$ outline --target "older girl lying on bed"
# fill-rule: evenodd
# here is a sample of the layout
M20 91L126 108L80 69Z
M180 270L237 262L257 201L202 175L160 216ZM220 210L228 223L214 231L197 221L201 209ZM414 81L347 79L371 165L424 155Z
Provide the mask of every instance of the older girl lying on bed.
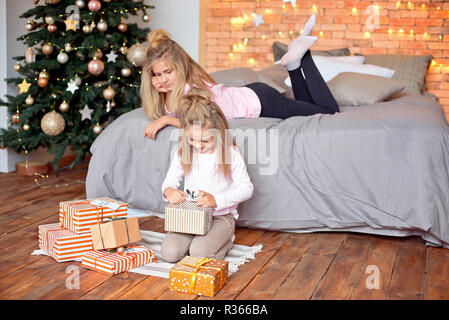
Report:
M141 94L142 104L148 118L154 120L145 128L144 135L154 139L158 131L168 125L179 127L178 109L182 98L192 86L208 90L216 103L220 108L227 119L251 117L267 117L284 119L295 116L307 116L319 113L333 114L339 111L338 105L314 63L311 56L310 49L318 38L310 35L316 19L313 14L307 22L301 35L288 45L288 52L282 57L281 62L289 72L295 99L289 99L270 86L259 82L249 84L243 87L225 87L221 84L217 84L185 51L182 47L170 38L169 34L162 30L151 31L148 36L149 47L145 64L142 73Z

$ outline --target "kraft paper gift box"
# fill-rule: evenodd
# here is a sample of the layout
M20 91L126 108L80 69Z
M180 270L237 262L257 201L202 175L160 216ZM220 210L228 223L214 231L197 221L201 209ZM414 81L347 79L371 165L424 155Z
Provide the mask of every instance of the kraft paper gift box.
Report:
M132 218L121 218L90 226L90 230L94 250L106 249L110 249L133 243L141 240L139 225L137 216Z
M199 257L186 256L169 270L169 290L174 291L192 294L195 294L212 297L228 283L228 262L226 261L210 259Z
M165 207L165 231L193 234L200 235L205 235L211 227L213 214L212 209L196 205L195 202L186 201L178 204L170 204Z
M86 233L90 233L90 225L96 224L104 222L104 218L109 217L127 217L127 205L126 203L108 198L97 198L99 199L81 200L74 200L62 202L59 203L59 218L60 226L65 228L78 234Z
M152 250L144 247L131 245L127 248L123 254L115 253L111 253L106 250L94 250L83 254L81 258L82 266L109 275L115 275L152 262L157 262L157 261Z
M39 247L46 252L49 256L53 257L56 261L61 262L76 260L81 258L82 254L90 251L93 249L91 237L90 233L78 235L73 232L63 228L57 222L52 224L41 225L38 227L39 231Z

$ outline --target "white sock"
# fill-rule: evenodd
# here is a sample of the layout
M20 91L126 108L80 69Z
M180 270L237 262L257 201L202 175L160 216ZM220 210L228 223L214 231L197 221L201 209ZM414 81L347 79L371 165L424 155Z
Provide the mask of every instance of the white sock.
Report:
M295 44L293 43L297 43L301 37L310 36L311 33L316 23L316 18L315 14L312 14L307 21L304 27L303 32L300 36L288 44L288 49L289 49Z
M318 38L315 36L304 36L294 43L284 56L281 59L281 63L286 67L288 71L296 70L301 64L301 60L305 53L311 48Z

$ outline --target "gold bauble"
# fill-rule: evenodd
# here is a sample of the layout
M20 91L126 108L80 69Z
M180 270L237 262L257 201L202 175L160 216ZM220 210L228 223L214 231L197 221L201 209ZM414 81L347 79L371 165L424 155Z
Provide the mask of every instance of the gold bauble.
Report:
M127 59L134 65L138 67L142 67L145 62L146 59L147 47L139 43L136 43L129 48L127 54Z
M89 73L95 76L97 76L101 74L104 70L104 64L101 60L94 57L88 64L88 69Z
M24 123L23 128L24 131L28 131L30 129L30 125L29 124L25 124Z
M149 22L151 20L151 16L147 14L145 14L142 16L142 20L145 22Z
M83 32L87 34L92 32L93 30L90 26L86 24L86 26L85 24L82 28Z
M72 49L72 47L70 43L65 43L64 48L64 49L66 52L70 52Z
M104 90L103 91L103 95L106 100L112 100L114 98L115 94L115 90L109 86L109 87Z
M103 57L103 53L101 51L97 50L94 55L94 57L98 58L96 59L101 59Z
M97 27L98 31L104 32L107 31L108 27L108 25L104 19L103 21L102 17L98 23L97 22Z
M18 61L14 66L14 70L17 72L19 72L20 71L22 67L20 63Z
M18 124L20 121L20 114L18 113L16 113L12 115L11 119L13 123Z
M28 105L33 105L34 101L34 98L30 95L25 99L25 103Z
M51 111L44 115L41 120L41 127L43 132L47 134L52 136L56 136L63 132L63 131L65 127L65 121L62 115L54 111Z
M124 45L119 48L119 52L123 54L124 55L126 55L128 50L128 47Z
M55 23L55 18L51 16L47 16L46 18L45 16L45 23L48 23L46 24L51 25Z
M59 109L60 110L63 112L64 112L68 111L70 106L69 105L66 101L64 101L60 104Z
M39 74L39 78L47 79L47 81L50 77L50 74L45 70L47 69L43 69Z
M28 31L32 31L34 28L33 24L32 24L29 22L27 22L25 26L25 30Z
M97 123L93 128L94 129L92 129L94 133L98 135L99 134L100 134L103 129L103 127Z
M48 85L48 79L43 78L39 78L37 82L39 87L44 88Z
M52 53L54 49L51 43L47 43L42 46L42 52L47 56L48 56Z
M35 50L32 48L30 47L26 49L25 54L25 59L26 63L31 63L35 62Z
M121 75L124 77L129 77L131 74L131 69L127 67L125 67L121 69Z

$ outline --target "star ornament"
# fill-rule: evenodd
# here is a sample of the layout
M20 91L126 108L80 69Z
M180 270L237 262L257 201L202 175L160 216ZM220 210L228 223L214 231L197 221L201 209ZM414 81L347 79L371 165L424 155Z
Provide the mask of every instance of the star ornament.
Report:
M20 89L19 93L24 93L28 92L29 88L31 85L31 83L27 83L25 79L24 78L21 84L18 84L19 89Z
M88 105L86 104L83 109L78 112L80 112L82 116L81 120L87 119L91 120L91 115L94 110L93 109L89 109Z
M252 20L252 21L255 25L257 27L261 24L265 23L264 22L263 17L264 15L263 14L261 15L255 14L253 19Z
M79 21L75 20L73 17L73 15L72 15L66 20L64 20L64 22L66 25L66 31L71 30L76 31L78 27Z
M111 51L110 53L106 55L107 59L108 59L107 62L113 62L115 63L116 61L116 57L117 59L118 55L116 55L114 51Z
M74 79L72 79L68 84L67 91L70 91L73 95L75 91L79 89L79 88L76 84Z

